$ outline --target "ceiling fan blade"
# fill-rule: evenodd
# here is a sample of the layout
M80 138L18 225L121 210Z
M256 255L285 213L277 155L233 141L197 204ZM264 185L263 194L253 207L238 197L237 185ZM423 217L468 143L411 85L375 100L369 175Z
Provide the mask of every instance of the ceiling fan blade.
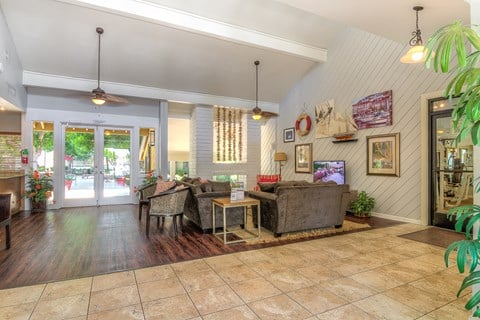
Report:
M265 118L273 117L277 117L278 115L277 113L266 111L262 111L261 113L262 117L267 117Z
M109 102L124 104L128 104L130 102L124 98L116 96L111 95L109 94L105 94L104 96L106 101Z

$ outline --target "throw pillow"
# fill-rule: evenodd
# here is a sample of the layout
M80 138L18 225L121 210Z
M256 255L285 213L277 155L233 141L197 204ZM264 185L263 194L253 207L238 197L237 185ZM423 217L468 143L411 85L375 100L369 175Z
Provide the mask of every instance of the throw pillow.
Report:
M175 191L178 191L188 188L187 186L183 185L176 185L174 188Z
M164 192L169 190L175 187L176 185L175 181L158 181L156 186L155 195L157 195Z
M260 189L260 191L272 193L274 192L275 183L260 183L259 181L258 185Z
M202 191L205 192L212 192L212 185L207 181L206 183L202 183L201 186Z

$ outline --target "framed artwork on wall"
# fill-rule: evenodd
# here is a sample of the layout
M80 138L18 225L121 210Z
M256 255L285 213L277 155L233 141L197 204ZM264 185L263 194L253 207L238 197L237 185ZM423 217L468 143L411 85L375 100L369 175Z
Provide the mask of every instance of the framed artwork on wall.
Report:
M284 129L283 134L283 142L285 143L290 142L294 142L295 140L295 128L286 128L288 129Z
M392 90L382 92L370 95L352 102L352 116L358 129L365 129L378 127L389 126L393 124L392 115Z
M295 145L295 172L298 173L312 173L312 143L308 143L310 144L301 144Z
M367 136L367 175L373 175L400 176L400 133L393 133L391 134L387 134L371 136Z

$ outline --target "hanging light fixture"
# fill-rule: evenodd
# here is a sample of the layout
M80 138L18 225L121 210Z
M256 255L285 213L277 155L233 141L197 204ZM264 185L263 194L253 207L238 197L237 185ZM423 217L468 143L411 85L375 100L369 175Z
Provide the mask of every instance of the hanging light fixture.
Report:
M409 42L410 46L412 46L405 55L401 57L400 61L403 63L420 63L425 61L427 54L427 49L423 46L423 42L421 36L421 32L418 25L418 12L423 10L425 8L421 6L414 6L413 9L416 13L416 30L412 32L412 37Z
M254 64L256 68L256 101L255 108L253 108L252 113L252 119L255 120L260 120L262 117L262 111L258 106L258 67L260 63L258 60L254 62Z
M105 91L100 88L100 60L101 40L101 36L104 32L103 28L97 26L96 31L98 35L98 47L97 68L97 88L92 91L92 94L91 101L96 105L102 106L106 101L105 98Z

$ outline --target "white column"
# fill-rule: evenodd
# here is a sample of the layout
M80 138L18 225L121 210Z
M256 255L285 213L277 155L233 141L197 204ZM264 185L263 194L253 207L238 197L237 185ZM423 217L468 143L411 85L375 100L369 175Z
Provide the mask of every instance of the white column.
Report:
M161 100L159 106L159 125L157 137L158 138L157 149L157 166L159 169L159 174L162 175L165 180L169 172L168 159L168 101Z

